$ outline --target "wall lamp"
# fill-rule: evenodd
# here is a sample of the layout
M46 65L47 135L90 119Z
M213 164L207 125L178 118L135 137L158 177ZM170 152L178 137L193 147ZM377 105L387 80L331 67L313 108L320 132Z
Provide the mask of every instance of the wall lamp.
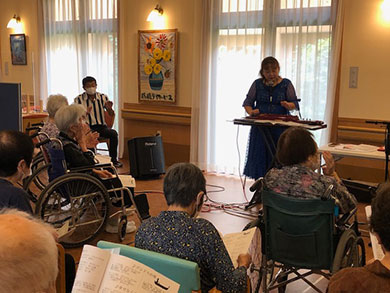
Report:
M16 29L19 25L20 27L21 21L20 17L15 14L10 20L7 25L7 29L8 28Z
M162 8L158 3L155 8L151 11L147 19L147 21L151 22L155 22L156 21L163 15L163 10Z

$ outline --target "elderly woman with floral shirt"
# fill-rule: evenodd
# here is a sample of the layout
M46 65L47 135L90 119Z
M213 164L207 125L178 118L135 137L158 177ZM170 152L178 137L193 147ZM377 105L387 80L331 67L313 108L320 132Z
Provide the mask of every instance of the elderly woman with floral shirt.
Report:
M311 198L320 197L327 192L330 185L333 185L332 194L342 213L346 213L352 210L356 207L357 202L354 196L348 192L347 188L342 183L335 170L335 164L332 155L328 152L324 152L323 155L326 165L322 168L324 175L316 172L320 167L320 157L316 143L313 138L312 134L306 129L299 127L291 127L282 134L279 140L277 148L276 157L279 162L282 166L280 169L274 168L267 173L264 179L265 187L278 193L299 198Z

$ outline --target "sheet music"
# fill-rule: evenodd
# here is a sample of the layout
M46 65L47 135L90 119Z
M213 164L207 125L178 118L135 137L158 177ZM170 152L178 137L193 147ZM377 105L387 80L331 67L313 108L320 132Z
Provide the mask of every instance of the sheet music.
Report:
M143 293L152 292L157 293L170 292L178 292L180 285L153 270L145 265L125 256L115 255L111 255L101 287L99 292L106 293Z
M131 175L118 175L118 177L120 180L123 186L129 187L133 187L133 189L136 185L135 180Z
M385 257L384 252L381 246L378 242L378 240L374 233L373 233L370 231L369 230L370 239L374 257L374 259L379 260L381 260ZM369 221L371 216L372 212L371 206L366 206L365 208L367 220Z
M73 288L71 293L144 293L148 292L161 293L165 292L172 293L178 293L180 285L145 265L127 257L111 253L111 250L106 250L89 245L84 245Z
M103 278L111 253L102 249L89 245L84 245L76 275L73 288L71 293L89 293L91 292L98 293L99 291L100 284Z
M237 259L239 255L240 254L247 253L257 227L253 227L253 228L240 232L227 234L223 237L223 241L231 259L233 263L234 267L237 267Z

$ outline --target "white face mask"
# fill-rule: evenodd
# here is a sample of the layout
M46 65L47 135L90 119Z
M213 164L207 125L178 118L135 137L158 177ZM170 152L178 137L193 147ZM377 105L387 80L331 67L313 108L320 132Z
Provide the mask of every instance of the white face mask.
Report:
M91 88L86 88L85 90L88 95L92 95L96 94L96 87L89 87Z

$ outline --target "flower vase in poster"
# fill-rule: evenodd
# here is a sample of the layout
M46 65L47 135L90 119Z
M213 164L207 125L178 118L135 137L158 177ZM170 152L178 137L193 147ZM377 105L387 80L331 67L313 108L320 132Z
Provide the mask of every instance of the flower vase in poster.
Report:
M168 30L139 31L139 96L139 100L145 102L151 102L176 103L176 71L177 49L177 29Z

